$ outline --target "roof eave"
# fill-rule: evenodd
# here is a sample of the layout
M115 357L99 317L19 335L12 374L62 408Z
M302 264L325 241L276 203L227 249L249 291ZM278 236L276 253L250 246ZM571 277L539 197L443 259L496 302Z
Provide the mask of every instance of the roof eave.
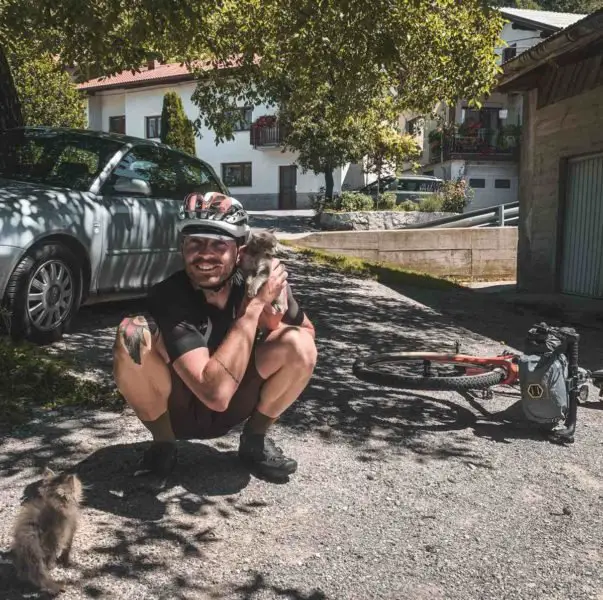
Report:
M555 33L564 28L548 24L547 24L522 17L506 12L502 9L500 9L501 14L502 14L508 19L519 24L531 27L542 30L548 33Z
M142 87L149 87L157 85L162 85L172 83L177 83L185 81L189 81L194 79L194 73L186 73L188 74L169 75L164 77L128 82L105 83L77 88L84 93L109 90L137 88Z
M561 30L541 43L523 52L515 58L505 63L504 72L500 77L496 89L503 92L512 91L517 80L523 77L549 62L571 51L577 50L603 37L603 9L600 9L571 26Z

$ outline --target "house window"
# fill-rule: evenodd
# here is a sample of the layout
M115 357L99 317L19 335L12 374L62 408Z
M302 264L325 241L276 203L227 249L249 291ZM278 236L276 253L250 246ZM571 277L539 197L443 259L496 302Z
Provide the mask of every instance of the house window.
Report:
M115 116L109 117L109 132L121 134L126 134L125 117L123 114L122 116Z
M421 130L421 121L420 117L417 117L406 121L406 131L409 135L414 136L418 135Z
M470 179L469 182L470 187L475 188L485 188L485 179L477 178L475 179Z
M231 115L236 119L233 127L234 131L249 131L251 128L253 109L253 107L241 107L228 112L227 110L227 114Z
M222 181L229 187L247 187L252 186L252 162L246 162L244 163L222 163Z
M145 121L146 125L145 129L146 133L146 138L160 138L161 120L161 116L149 116L145 117Z
M467 130L478 129L496 129L500 127L499 107L483 107L480 109L465 107L462 110L462 119L463 129Z
M506 62L514 58L517 54L517 48L516 44L512 44L511 46L503 48L502 55L502 62Z
M508 179L496 179L495 182L495 188L498 189L510 189L511 185L511 181Z

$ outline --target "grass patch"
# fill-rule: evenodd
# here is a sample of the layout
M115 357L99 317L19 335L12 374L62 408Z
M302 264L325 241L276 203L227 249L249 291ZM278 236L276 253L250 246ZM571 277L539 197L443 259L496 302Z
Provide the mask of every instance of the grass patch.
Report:
M24 424L32 418L35 409L50 410L62 407L102 408L115 410L123 407L123 399L114 387L77 377L75 365L71 361L54 357L50 355L40 347L25 343L15 345L3 336L0 340L0 405L0 424L10 428Z
M372 261L324 251L296 246L293 240L278 240L282 244L288 246L315 264L328 266L336 270L356 277L373 279L387 285L412 286L444 290L449 289L462 289L458 283L459 279L451 277L437 277L427 274L406 269L393 263Z

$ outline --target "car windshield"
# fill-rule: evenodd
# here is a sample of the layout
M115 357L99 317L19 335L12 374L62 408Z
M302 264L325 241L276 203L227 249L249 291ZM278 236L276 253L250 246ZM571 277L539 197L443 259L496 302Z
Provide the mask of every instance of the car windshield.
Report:
M440 185L438 181L425 180L417 179L398 179L397 189L400 191L430 192L434 192L439 189Z
M13 180L35 183L81 191L88 190L109 159L122 147L121 142L70 132L47 130L40 131L14 130L0 134L0 177Z

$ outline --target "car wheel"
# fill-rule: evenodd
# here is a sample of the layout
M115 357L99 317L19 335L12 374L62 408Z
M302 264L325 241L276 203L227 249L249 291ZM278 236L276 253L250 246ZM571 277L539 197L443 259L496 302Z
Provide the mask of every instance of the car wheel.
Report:
M60 339L68 329L72 319L79 309L82 295L82 285L81 266L71 250L59 243L49 243L32 250L22 259L13 272L7 286L5 301L5 311L11 336L15 341L24 339L39 344L48 344Z

